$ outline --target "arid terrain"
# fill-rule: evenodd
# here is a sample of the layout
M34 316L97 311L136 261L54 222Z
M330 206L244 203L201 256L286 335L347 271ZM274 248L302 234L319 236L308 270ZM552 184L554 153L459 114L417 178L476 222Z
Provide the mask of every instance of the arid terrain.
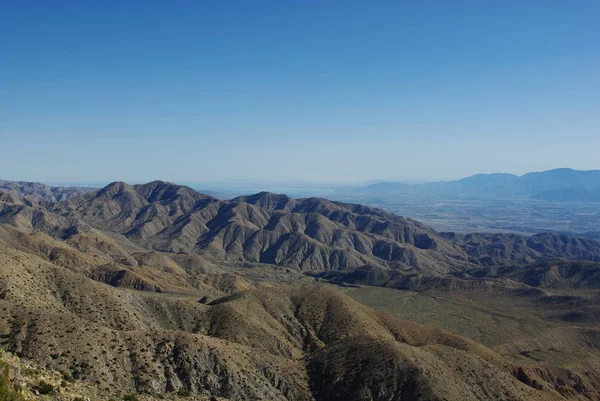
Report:
M182 186L159 181L136 186L118 181L98 190L4 181L0 186L0 342L9 378L0 383L1 391L32 399L78 399L335 400L600 400L600 242L550 232L533 235L440 233L416 221L378 209L315 198L296 199L267 192L223 201Z

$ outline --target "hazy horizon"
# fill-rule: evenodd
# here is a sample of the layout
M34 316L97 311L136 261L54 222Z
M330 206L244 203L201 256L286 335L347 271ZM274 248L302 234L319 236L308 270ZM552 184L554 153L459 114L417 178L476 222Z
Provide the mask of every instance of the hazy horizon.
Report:
M421 180L374 179L357 182L336 182L320 181L284 180L279 181L262 179L250 180L206 180L202 181L162 180L175 183L179 185L185 185L197 189L212 190L216 191L223 190L232 190L248 189L243 193L253 193L265 190L270 191L274 189L283 190L288 188L295 192L305 190L332 190L356 187L362 187L377 183L399 183L412 185L459 180L471 176ZM0 177L0 180L14 181L37 182L52 186L70 186L93 187L100 188L116 181L123 181L131 185L142 184L161 179L139 180L125 180L119 179L99 181L68 181L38 180L34 179L30 180L15 180L8 177ZM493 173L477 173L472 175L485 174L503 174L506 172L497 172ZM572 169L569 167L557 167L549 170L566 169ZM581 171L600 171L600 169L591 169L589 170L578 170ZM541 171L532 171L527 173L533 173ZM514 174L520 176L524 174Z
M0 162L0 174L4 179L49 182L142 182L157 179L179 182L292 182L357 184L367 181L433 181L460 178L480 173L509 172L517 175L564 166L585 170L600 168L600 122L596 116L600 106L600 3L546 1L489 3L474 1L409 5L392 2L368 3L349 1L295 3L268 1L229 3L210 1L138 5L134 3L109 1L96 4L36 3L9 2L3 5L0 44L0 133L4 152Z

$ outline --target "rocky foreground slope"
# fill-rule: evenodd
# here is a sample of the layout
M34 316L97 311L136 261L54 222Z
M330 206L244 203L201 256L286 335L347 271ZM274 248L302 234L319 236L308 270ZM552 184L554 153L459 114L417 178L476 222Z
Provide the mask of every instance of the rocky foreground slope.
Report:
M376 312L327 287L310 285L302 287L277 286L261 290L252 290L220 298L208 304L199 303L195 297L168 296L111 287L22 251L3 247L0 251L0 335L4 349L22 358L34 360L42 365L97 385L100 393L118 389L124 392L157 393L191 392L206 396L217 396L233 400L252 399L285 400L479 400L483 399L546 400L585 397L592 399L600 389L587 377L567 370L510 360L481 345L441 330L418 325Z

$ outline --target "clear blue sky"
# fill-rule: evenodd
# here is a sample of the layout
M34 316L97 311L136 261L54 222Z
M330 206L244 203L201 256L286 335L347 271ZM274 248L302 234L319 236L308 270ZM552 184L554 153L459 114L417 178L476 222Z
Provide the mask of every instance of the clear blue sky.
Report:
M350 0L204 1L0 1L0 178L51 182L138 181L164 179L173 181L246 180L353 182L374 179L422 180L459 177L482 172L524 172L560 167L600 169L600 2L596 0L490 1L354 1Z

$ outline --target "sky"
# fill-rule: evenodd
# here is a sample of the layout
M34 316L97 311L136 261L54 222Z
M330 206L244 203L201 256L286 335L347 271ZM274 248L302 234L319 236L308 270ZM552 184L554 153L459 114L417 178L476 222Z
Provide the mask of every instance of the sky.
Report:
M369 180L422 181L463 177L478 173L505 172L520 174L554 168L599 169L600 165L600 4L597 0L459 1L250 0L154 1L0 1L0 179L48 182L91 182L167 180L177 182L286 182L357 183Z

